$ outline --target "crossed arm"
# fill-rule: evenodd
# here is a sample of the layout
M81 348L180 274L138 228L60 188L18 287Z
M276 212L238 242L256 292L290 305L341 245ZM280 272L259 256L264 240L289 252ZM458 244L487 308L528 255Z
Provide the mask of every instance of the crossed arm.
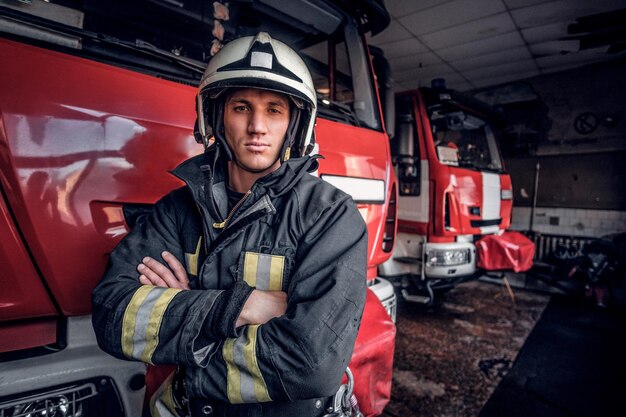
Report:
M137 269L140 274L139 280L142 285L151 285L166 288L174 288L184 290L189 290L189 280L185 268L177 258L169 252L164 251L161 255L167 266L153 258L149 257L144 257L141 264L138 265ZM273 318L281 316L285 314L287 307L287 296L285 292L281 291L263 291L254 289L246 301L236 322L235 327L240 327L246 325L264 324Z

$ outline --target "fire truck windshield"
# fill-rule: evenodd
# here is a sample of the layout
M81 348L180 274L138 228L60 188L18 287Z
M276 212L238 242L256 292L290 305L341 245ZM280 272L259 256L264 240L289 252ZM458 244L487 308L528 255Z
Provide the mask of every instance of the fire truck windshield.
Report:
M298 51L309 66L320 102L319 116L343 123L382 130L368 56L359 25L363 24L354 10L345 9L329 0L310 2L285 2L278 0L250 0L225 3L193 1L186 8L177 2L153 1L144 3L115 0L104 2L90 0L83 2L67 2L69 6L55 6L63 12L34 15L30 8L14 6L1 10L17 23L9 27L0 23L0 32L8 31L8 35L30 38L35 42L49 43L51 48L189 85L197 85L203 72L211 58L223 45L234 39L264 31Z
M444 164L484 171L502 171L501 159L496 142L496 138L490 124L485 120L462 110L456 109L452 111L448 108L444 109L430 107L429 112L433 139L438 158Z

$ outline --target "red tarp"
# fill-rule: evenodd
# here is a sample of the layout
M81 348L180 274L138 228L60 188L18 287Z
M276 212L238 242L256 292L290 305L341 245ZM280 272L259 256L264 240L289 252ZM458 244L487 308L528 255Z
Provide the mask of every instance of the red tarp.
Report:
M521 233L513 231L507 231L500 235L489 235L476 242L477 256L477 267L487 270L512 270L515 272L521 272L529 270L532 266L535 249L533 242Z

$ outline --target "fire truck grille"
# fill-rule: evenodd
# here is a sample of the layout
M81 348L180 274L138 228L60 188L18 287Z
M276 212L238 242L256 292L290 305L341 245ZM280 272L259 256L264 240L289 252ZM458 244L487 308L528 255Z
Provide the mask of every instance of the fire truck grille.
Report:
M485 227L489 226L500 225L503 219L499 218L498 219L486 220L471 220L470 223L472 227Z

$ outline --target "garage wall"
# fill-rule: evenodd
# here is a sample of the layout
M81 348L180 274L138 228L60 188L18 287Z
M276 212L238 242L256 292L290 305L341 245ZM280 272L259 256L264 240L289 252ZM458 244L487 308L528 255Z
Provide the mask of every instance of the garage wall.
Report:
M593 237L601 237L612 234L626 231L626 211L555 208L537 207L535 213L532 230L540 233L572 236ZM530 221L531 207L514 207L511 229L521 231L530 230Z
M501 144L507 169L511 173L514 190L513 230L529 230L530 219L536 164L540 164L536 207L532 227L534 231L549 234L595 237L626 231L626 159L626 61L622 60L542 76L477 92L477 97L501 108L508 119L508 128L502 133Z
M529 81L535 91L548 108L548 116L552 122L546 142L538 144L537 155L558 155L576 153L599 152L609 150L626 149L626 108L625 104L626 84L626 62L622 61L589 66L533 79Z
M622 191L626 182L626 152L614 152L511 159L507 161L507 169L511 175L514 188L514 204L512 228L516 230L530 230L530 217L533 198L536 167L539 163L537 190L537 204L533 220L532 229L543 234L556 234L572 236L599 237L618 232L626 232L626 192Z
M539 163L537 190L537 207L593 209L604 210L626 210L626 192L622 191L626 188L626 151L615 151L598 153L561 155L510 159L505 161L506 167L512 178L514 189L514 205L519 206L532 206L535 177Z
M626 61L622 60L598 64L552 74L545 75L474 92L476 97L502 110L507 119L507 129L502 133L501 146L506 158L512 158L545 155L558 155L626 150L626 109L624 105L626 94Z

